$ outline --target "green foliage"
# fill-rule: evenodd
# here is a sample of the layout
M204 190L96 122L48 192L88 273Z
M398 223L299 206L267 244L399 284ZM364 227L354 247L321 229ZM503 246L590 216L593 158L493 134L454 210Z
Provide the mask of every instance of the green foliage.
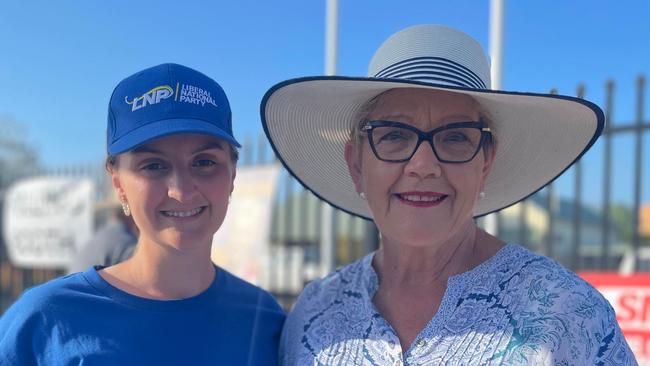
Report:
M613 204L610 208L610 219L613 227L618 231L618 235L621 240L625 242L631 243L633 238L635 228L633 222L633 210L629 207L622 204Z

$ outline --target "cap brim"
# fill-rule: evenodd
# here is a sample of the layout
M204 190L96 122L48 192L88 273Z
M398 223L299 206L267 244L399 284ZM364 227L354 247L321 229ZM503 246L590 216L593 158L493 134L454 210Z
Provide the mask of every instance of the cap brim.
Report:
M178 118L174 119L169 119L152 122L130 132L123 136L108 147L108 152L111 156L126 152L158 138L181 133L191 133L204 134L223 139L237 147L242 147L230 134L210 123L196 119L183 119Z
M477 202L474 211L476 217L510 206L534 193L556 178L585 153L601 133L604 125L604 117L600 108L589 101L566 96L470 89L398 79L331 77L320 76L287 80L272 87L264 96L261 106L261 117L265 132L277 156L292 175L317 196L345 212L371 220L372 215L365 201L358 197L344 159L344 146L349 137L352 120L366 101L387 90L397 88L420 88L452 91L472 96L493 119L492 127L498 144L492 169L484 187L485 197Z

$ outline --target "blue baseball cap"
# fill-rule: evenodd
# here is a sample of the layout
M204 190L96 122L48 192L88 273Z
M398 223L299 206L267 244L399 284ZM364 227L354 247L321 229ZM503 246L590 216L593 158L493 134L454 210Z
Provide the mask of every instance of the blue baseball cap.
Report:
M133 149L154 139L178 133L195 133L211 135L223 139L237 147L241 146L233 136L230 106L225 93L218 83L200 72L178 64L166 63L143 70L121 81L114 90L109 103L107 130L107 151L109 155L116 155Z

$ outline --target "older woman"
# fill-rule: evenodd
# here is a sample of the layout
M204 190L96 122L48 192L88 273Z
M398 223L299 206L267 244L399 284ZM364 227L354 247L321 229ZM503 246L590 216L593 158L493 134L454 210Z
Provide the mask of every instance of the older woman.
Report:
M611 307L596 290L557 263L511 243L506 243L475 226L474 218L513 204L534 192L559 175L591 146L603 128L603 114L593 103L568 97L490 91L489 66L479 43L463 33L433 24L408 28L390 37L378 50L370 63L369 78L317 77L291 80L275 85L263 99L262 114L265 131L286 167L316 195L347 212L374 220L381 234L381 249L307 286L287 319L280 347L283 365L412 365L635 364L634 358L622 335Z
M230 108L225 93L215 81L192 69L176 64L164 64L144 70L125 79L115 89L110 100L107 132L108 147L107 169L126 216L131 215L139 231L137 249L130 259L110 267L92 267L83 272L57 279L27 291L0 319L0 364L21 365L277 365L277 350L284 313L270 294L238 278L211 262L210 255L213 236L224 220L235 177L238 145L232 133Z

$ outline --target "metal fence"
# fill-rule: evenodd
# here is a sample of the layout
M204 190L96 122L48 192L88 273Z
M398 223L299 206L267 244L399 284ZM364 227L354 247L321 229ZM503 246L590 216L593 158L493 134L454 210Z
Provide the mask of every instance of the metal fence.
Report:
M642 188L649 185L644 181L644 140L649 137L650 123L644 116L645 78L638 77L635 94L635 120L628 123L613 122L614 82L607 82L605 93L605 105L606 127L598 144L558 180L522 202L478 221L483 227L493 219L493 230L504 240L519 243L533 250L554 258L575 271L588 270L615 270L626 255L631 254L635 268L643 268L638 254L643 247L650 248L650 232L641 231ZM306 282L323 275L321 237L321 202L283 171L275 201L270 235L271 259L268 286L286 308L290 306ZM372 223L335 210L334 219L334 266L344 265L378 248L378 234ZM3 246L0 250L0 311L10 305L24 289L62 274L55 270L19 269L9 263ZM626 179L630 181L632 196L630 205L622 205L613 200L613 179L621 177L612 173L614 164L613 140L622 135L631 136L633 154L627 158L628 169ZM275 159L264 137L246 138L239 166L251 166L273 163ZM107 184L101 163L97 165L60 170L46 173L55 174L92 177L100 188ZM595 161L590 168L600 164L602 168L602 180L586 179L585 161ZM585 197L585 187L602 186L601 198ZM561 183L572 188L569 194L558 192ZM577 97L584 97L585 87L579 86L576 93ZM566 182L572 176L573 182Z
M644 139L649 139L650 121L645 120L645 77L639 76L636 81L635 100L635 119L630 122L618 122L613 119L615 83L611 81L606 83L604 108L606 124L603 134L595 146L577 162L562 178L573 177L571 196L561 197L556 192L558 183L552 183L536 194L512 208L503 210L496 214L497 231L510 239L558 260L574 271L591 270L617 270L624 256L631 256L635 263L634 268L644 268L648 265L641 263L643 248L650 248L650 232L648 224L650 217L646 217L645 225L641 220L643 187L648 187L647 166L648 161L644 162ZM626 191L632 194L628 203L618 202L613 198L613 186L616 182L620 191ZM592 173L589 180L585 180L585 168L602 171L600 181ZM531 205L541 210L541 220L531 220ZM585 197L586 188L603 187L599 197L594 197L594 189L590 189L591 197ZM584 97L585 87L579 86L576 93L577 97ZM616 141L621 153L617 154L612 150ZM508 220L516 220L515 226L503 224ZM626 171L615 170L614 166L627 167ZM645 203L646 211L650 208L650 200ZM540 226L538 221L545 221L545 225ZM536 230L538 236L530 235Z

